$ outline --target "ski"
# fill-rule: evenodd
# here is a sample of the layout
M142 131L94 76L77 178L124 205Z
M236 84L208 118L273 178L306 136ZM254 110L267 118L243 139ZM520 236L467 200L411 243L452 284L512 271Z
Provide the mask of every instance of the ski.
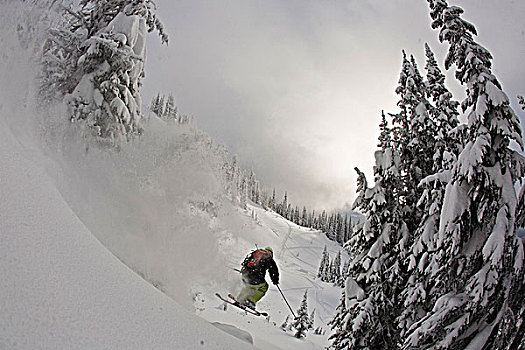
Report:
M248 308L245 306L236 301L234 297L230 294L228 295L233 301L234 299L233 303L232 301L222 297L219 293L214 294L220 299L225 302L238 308L246 312L256 316L267 316L269 315L265 312L261 312Z
M228 294L228 297L233 300L234 300L234 302L240 305L246 309L249 310L254 311L258 313L262 316L267 316L269 315L265 312L257 311L241 304L240 304L232 294Z

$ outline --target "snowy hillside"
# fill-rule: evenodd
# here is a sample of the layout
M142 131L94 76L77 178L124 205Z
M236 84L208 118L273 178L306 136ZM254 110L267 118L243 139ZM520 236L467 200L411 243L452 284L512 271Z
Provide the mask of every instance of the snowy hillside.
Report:
M304 339L293 338L294 331L285 332L279 328L290 312L278 289L271 284L266 296L258 303L258 308L269 313L269 320L261 317L255 318L233 307L223 310L223 303L214 296L213 290L208 288L196 289L196 306L199 315L210 321L234 324L254 335L254 345L267 349L319 349L328 346L327 338L331 333L327 323L332 319L341 295L341 288L320 281L316 276L320 258L325 245L332 258L340 250L340 246L326 238L322 233L298 226L284 219L275 213L266 211L257 206L250 205L247 213L240 213L238 221L232 218L218 236L221 251L228 253L229 259L227 263L228 273L228 285L218 285L216 291L224 295L231 291L235 296L240 290L240 274L232 269L239 268L245 254L256 246L263 247L269 245L274 249L276 260L280 270L280 287L296 314L305 291L308 290L308 310L309 314L315 309L314 328L320 327L327 331L325 335L316 335L311 330ZM252 210L258 219L253 220L250 214Z
M0 146L2 150L0 157L1 178L0 231L2 235L0 272L3 282L0 288L1 317L0 347L4 349L53 348L162 348L193 349L197 348L238 349L246 348L244 343L216 329L192 314L148 284L124 265L102 246L82 223L61 196L53 182L35 162L42 161L33 145L21 145L2 119L0 126Z
M140 348L144 346L157 348L172 347L174 343L180 349L196 348L202 341L206 348L243 348L239 343L206 324L146 283L114 257L96 240L63 199L53 182L41 168L35 165L35 160L46 160L18 149L19 144L7 125L2 124L2 208L2 274L5 282L1 291L4 327L1 336L5 348L30 348L45 344L50 347L99 347ZM239 217L238 222L228 222L229 229L222 228L218 237L222 253L231 253L231 266L237 266L243 253L253 247L253 243L274 245L282 275L282 288L292 305L297 307L304 290L309 288L311 297L309 306L316 309L316 325L325 327L338 301L340 289L313 280L317 261L324 243L332 244L317 232L309 232L259 208L254 208L260 219L259 225L246 213L232 213ZM198 291L195 304L201 316L210 321L231 324L250 332L257 347L264 348L296 348L303 343L306 349L326 345L326 337L309 335L307 343L292 337L261 318L255 319L235 309L225 311L220 308L221 303L213 295L214 291L208 284ZM277 291L272 288L259 306L272 315L270 320L280 324L289 312ZM223 265L217 269L229 274L226 285L217 286L217 291L226 292L239 290L238 275ZM241 234L234 235L238 228L242 230Z
M328 345L329 330L324 336L311 333L301 341L279 328L290 311L273 285L258 306L271 315L269 319L253 317L233 308L224 309L214 293L237 293L242 285L236 269L246 254L257 245L273 247L281 274L281 286L295 313L307 288L309 313L315 308L315 327L326 329L338 303L341 289L315 279L322 251L326 244L332 257L340 248L321 233L300 227L251 203L245 211L226 197L221 173L227 154L207 136L189 125L172 125L153 116L143 122L144 135L109 151L85 138L85 131L79 125L68 123L64 105L39 105L36 98L38 67L33 53L39 49L37 20L38 11L13 2L1 4L0 47L0 149L0 232L2 236L0 273L3 280L0 290L0 348L131 348L229 349L246 348L246 340L261 349L320 348ZM26 18L18 27L13 24L18 18Z

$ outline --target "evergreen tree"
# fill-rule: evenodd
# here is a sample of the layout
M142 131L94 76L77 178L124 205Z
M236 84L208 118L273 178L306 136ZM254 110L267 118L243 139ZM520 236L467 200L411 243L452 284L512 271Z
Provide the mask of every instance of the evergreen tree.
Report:
M269 203L269 208L275 211L277 211L276 208L276 197L275 188L273 188L273 191L272 196Z
M163 115L166 119L174 121L178 119L178 110L175 104L175 100L173 95L171 93L168 97L166 102L164 106Z
M110 140L124 136L140 133L141 103L140 89L145 56L145 31L157 30L163 43L169 42L161 23L155 15L153 2L149 0L81 0L77 10L72 7L64 7L63 14L64 22L60 27L50 30L48 39L44 46L42 62L43 72L41 81L43 97L64 99L71 108L72 115L71 120L84 121L98 137Z
M404 205L403 212L404 220L410 232L413 232L419 223L422 213L416 205L422 191L418 187L421 180L432 173L433 163L435 126L428 114L429 104L425 97L426 89L423 79L419 72L413 56L408 60L403 50L403 62L398 85L396 92L400 97L398 104L400 113L393 115L394 131L395 140L394 145L400 156L400 169L402 182L398 188L401 203ZM409 244L410 237L405 237L401 244Z
M259 187L259 183L256 182L254 199L255 203L260 204L261 204L261 195Z
M245 177L243 177L241 181L240 190L239 188L240 194L240 205L242 209L246 210L247 208L247 200L248 196L247 187L247 182Z
M323 280L326 282L330 282L328 283L334 282L334 270L333 259L329 264L329 266L327 270L325 279Z
M349 243L351 252L354 257L349 267L350 273L365 292L366 298L355 303L345 315L344 326L338 329L338 335L334 337L332 348L340 349L342 344L350 349L367 347L372 348L395 348L399 340L395 318L400 311L392 307L398 303L398 295L404 286L404 279L399 262L399 241L408 235L408 229L402 218L402 212L399 200L400 177L399 166L400 159L399 154L385 143L381 143L383 148L375 153L376 163L374 168L375 186L369 189L364 175L358 168L358 193L353 208L359 208L366 218L365 222L357 227L357 231Z
M226 192L228 196L232 201L236 201L237 191L237 184L236 186L238 169L237 166L237 160L236 156L233 156L231 164L227 162L224 167L225 176L226 184Z
M157 111L158 109L158 113L157 116L161 118L164 118L165 114L165 96L163 95L159 95L158 106Z
M162 105L160 100L161 98L160 93L157 93L157 95L153 97L150 108L150 110L154 113L159 117L162 115Z
M425 45L425 52L427 59L425 68L427 72L427 98L432 99L434 103L430 108L429 112L436 125L435 132L435 153L433 157L435 167L434 173L438 172L441 168L450 168L450 164L459 153L463 138L460 131L456 130L459 124L457 109L460 103L452 99L452 95L445 85L445 76L441 71L435 59L434 54L427 43Z
M341 253L340 250L334 259L333 265L332 276L331 282L338 284L341 277Z
M328 232L328 218L327 214L325 210L323 210L323 211L320 215L319 222L320 220L320 224L319 229L324 232Z
M256 177L253 171L251 169L250 174L247 183L248 187L248 191L249 197L253 202L258 203L258 193L257 195L258 189Z
M286 218L288 215L288 199L287 192L285 192L283 201L282 202L280 206L281 209L280 210L279 214L284 217Z
M475 27L461 18L463 10L442 0L428 0L431 9L432 27L440 29L439 39L450 44L445 63L446 68L456 64L456 78L467 87L467 97L462 103L463 110L467 110L468 131L466 135L465 145L451 171L451 177L446 187L436 250L429 259L436 265L436 269L429 269L428 278L436 281L432 293L437 297L433 309L413 326L404 343L404 348L447 348L462 349L471 347L507 349L523 339L523 332L519 333L516 320L524 319L523 306L525 301L520 293L523 289L523 246L515 234L515 217L517 202L514 186L515 181L522 178L523 161L520 155L508 146L513 140L523 149L519 120L509 105L509 101L491 70L491 53L474 41Z
M310 315L308 321L308 328L309 330L314 329L314 324L315 312L315 308Z
M348 310L346 306L346 294L343 289L338 307L336 308L336 312L334 317L328 324L334 332L329 338L332 342L330 348L335 349L347 349L349 345L349 339L347 335L350 330L346 328L348 325L347 320L348 314Z
M382 111L381 121L379 126L380 130L379 142L378 147L381 149L387 149L392 147L392 133L389 127L384 111Z
M302 216L301 217L301 221L300 225L303 226L310 226L308 222L308 216L307 211L305 206L303 206Z
M337 242L342 245L345 243L344 230L344 222L342 216L338 213L336 216L336 230L335 228L336 234L336 242Z
M350 260L348 260L343 266L340 278L339 277L339 281L335 282L341 287L344 288L346 279L348 276L349 267L350 263Z
M326 276L326 270L328 269L329 261L329 253L328 255L326 244L325 246L322 255L319 268L318 271L317 277L320 278L322 279L320 280L324 280L325 277L323 276Z
M305 337L308 330L309 319L307 307L307 290L306 290L301 303L300 307L297 311L297 317L293 325L293 326L296 331L294 335L296 338L300 338Z
M315 222L315 210L311 210L313 211L308 215L308 223L307 225L308 227L317 228L316 226L317 226Z
M435 105L429 108L430 114L435 122L435 149L433 158L434 162L432 175L421 181L420 187L423 191L417 206L423 209L421 221L416 231L413 245L409 253L407 271L410 276L406 289L400 294L403 302L403 311L397 322L401 330L401 336L404 337L414 322L419 319L432 309L435 299L431 291L433 287L433 280L428 280L424 270L428 268L438 268L429 262L429 252L435 251L437 243L435 239L439 228L440 217L446 185L450 176L451 166L456 159L461 148L460 142L453 131L458 126L457 111L458 102L452 100L452 95L445 86L445 77L442 73L429 46L425 43L425 49L427 60L425 68L427 72L427 97L433 99Z

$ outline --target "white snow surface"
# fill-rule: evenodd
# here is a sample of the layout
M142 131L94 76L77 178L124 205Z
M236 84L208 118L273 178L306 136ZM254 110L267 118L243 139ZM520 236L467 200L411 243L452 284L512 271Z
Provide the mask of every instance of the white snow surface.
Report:
M228 259L225 266L218 267L219 270L226 269L225 281L217 282L216 290L204 285L194 286L197 314L210 321L231 324L250 333L253 337L255 346L264 349L322 349L329 345L328 338L331 333L327 324L333 317L341 296L342 289L316 279L316 274L325 244L332 260L341 247L329 240L320 232L301 227L286 220L274 212L269 212L256 205L249 204L246 212L240 209L236 209L241 215L229 215L229 220L218 234L219 249L227 253ZM303 340L295 338L292 331L285 332L279 328L290 312L278 289L271 284L266 295L257 305L258 309L266 312L270 315L269 319L249 315L228 304L225 312L223 303L213 295L215 291L224 296L230 293L237 295L241 288L240 275L233 268L238 269L247 252L256 247L270 246L274 249L276 261L280 271L280 288L296 314L306 289L308 289L308 315L315 309L314 328L321 327L328 332L324 335L314 335L311 330ZM254 221L251 216L252 209L258 218ZM346 254L342 254L343 264L348 258Z
M246 342L253 345L253 339L250 333L249 333L245 331L241 330L235 326L218 322L212 322L211 324L229 334L233 335L233 336Z
M0 4L0 154L0 319L0 348L17 349L39 348L214 349L239 349L252 347L246 341L250 335L256 349L318 349L327 346L330 333L327 323L333 318L342 290L315 278L325 244L332 259L341 248L319 232L300 227L252 203L244 211L225 197L223 183L217 172L223 164L222 151L204 134L190 126L174 126L152 117L145 121L145 135L111 152L84 142L81 128L68 122L64 106L48 106L43 110L38 108L35 93L38 68L31 53L39 50L31 36L40 31L32 20L40 17L38 11L21 11L26 3L9 2ZM290 312L279 291L272 285L257 307L270 314L270 318L254 317L232 307L226 309L214 292L237 294L241 288L240 275L232 269L239 268L244 256L256 246L273 246L281 275L281 288L295 313L307 288L309 313L315 308L315 328L322 327L327 334L315 336L311 330L304 339L294 339L292 331L284 332L279 327ZM18 27L12 23L21 15L27 20Z
M196 349L200 348L229 349L244 349L245 345L208 324L186 310L143 280L123 264L98 242L78 218L61 196L53 182L37 164L38 158L19 143L4 122L0 126L0 167L1 171L0 184L0 229L2 243L0 247L2 283L0 287L0 349L65 348L121 348L134 349L145 348Z

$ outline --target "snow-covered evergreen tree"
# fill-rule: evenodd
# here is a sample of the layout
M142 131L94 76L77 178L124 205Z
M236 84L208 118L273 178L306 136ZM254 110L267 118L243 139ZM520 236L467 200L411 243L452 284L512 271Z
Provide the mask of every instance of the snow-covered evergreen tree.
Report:
M287 192L285 192L283 200L281 204L280 205L280 209L279 214L287 219L289 211L288 207L289 207L288 201L288 197Z
M328 275L327 272L329 268L329 255L327 251L327 247L325 245L322 255L318 271L317 277L321 279L323 281L325 281Z
M239 191L240 195L239 201L240 203L240 207L245 210L247 209L248 192L247 191L247 182L245 177L244 176L241 180Z
M344 245L345 241L345 232L344 228L345 223L341 214L337 213L336 216L335 235L335 239L340 245Z
M341 251L339 251L335 257L334 260L332 269L332 275L331 282L338 284L341 277Z
M233 156L231 164L228 162L225 163L223 168L225 179L226 189L226 193L229 198L233 201L235 201L237 196L237 184L236 186L238 169L237 164L237 157Z
M457 109L460 103L455 101L451 93L445 85L445 75L441 72L434 55L429 45L425 43L425 52L427 59L425 67L426 70L427 98L433 100L434 105L430 107L429 112L436 125L435 132L435 153L433 159L436 167L434 173L438 172L440 168L448 168L451 162L450 155L458 156L462 143L462 138L461 131L464 127L457 129L459 122Z
M322 279L323 281L331 283L334 282L334 261L332 260L329 264L329 266L326 272L325 279Z
M523 148L519 120L509 105L509 100L491 70L491 53L474 41L475 27L461 18L463 10L442 0L428 0L431 9L432 27L440 29L439 39L450 44L445 63L446 68L456 64L456 78L467 87L467 97L462 103L463 110L467 112L468 129L464 147L452 168L450 180L446 188L437 241L437 249L429 258L437 266L428 269L428 278L436 281L432 292L437 299L431 311L414 325L404 343L404 348L446 348L463 349L468 348L507 349L523 339L523 334L518 332L518 320L523 319L522 311L525 300L520 293L523 289L523 246L515 234L515 219L517 200L513 184L523 176L523 158L516 152L509 148L511 140Z
M309 329L308 324L309 326L309 317L307 307L307 290L306 290L301 303L300 307L297 311L297 317L293 323L293 327L297 332L293 335L297 338L305 337L307 332Z
M259 203L258 183L254 172L251 170L249 176L247 180L248 192L249 199L253 201L255 203Z
M308 324L308 328L309 330L314 329L314 324L315 324L314 320L315 316L315 308L310 315L309 317Z
M349 260L345 262L342 269L340 278L339 279L336 283L341 287L344 287L346 279L348 276L349 267L350 263L350 260Z
M403 286L403 280L400 269L397 244L401 238L407 236L407 227L403 221L398 199L399 177L399 154L384 143L385 147L375 153L376 164L374 168L375 184L373 188L367 188L365 175L357 169L358 175L358 195L353 208L359 208L366 218L365 222L357 228L357 232L350 242L350 249L354 258L349 267L349 274L355 277L356 281L366 294L366 298L358 301L353 306L345 315L344 326L338 328L338 332L333 341L332 348L341 350L341 344L351 349L358 348L394 348L399 341L398 337L397 326L394 321L398 310L392 307L397 301L399 293Z
M401 203L403 204L404 220L408 227L410 232L413 232L419 223L422 214L416 205L421 194L421 190L418 187L419 182L431 173L433 168L434 140L435 126L428 114L429 104L425 97L426 87L413 57L408 60L403 50L403 62L398 85L396 92L400 97L398 104L400 112L393 115L394 145L400 156L400 167L402 183L398 189ZM409 244L410 237L406 237L401 244Z
M352 330L347 328L349 324L347 323L348 310L346 306L346 295L345 290L343 290L338 307L336 308L336 312L333 319L328 324L334 332L329 338L332 342L331 347L333 349L347 349L349 344L349 339L347 333Z
M275 211L276 211L276 195L275 188L273 188L272 196L271 197L269 203L269 208Z
M301 221L300 225L303 226L308 226L308 216L307 211L305 206L303 206L303 209L301 217Z
M381 149L385 149L393 147L392 146L392 133L389 127L384 111L382 111L381 121L379 125L380 132L379 141L378 147Z
M176 107L174 95L170 94L167 99L164 108L163 112L163 116L168 120L172 120L174 121L178 119L178 108Z
M153 97L150 107L150 110L154 113L159 117L162 117L163 113L163 96L159 95L161 94L159 92L157 95Z
M437 242L435 240L439 226L439 221L444 195L444 190L449 178L451 166L456 159L461 147L460 141L455 137L454 129L458 127L457 110L458 102L452 100L452 95L445 86L445 77L442 73L429 46L425 43L425 49L427 61L425 68L427 72L427 96L433 99L435 106L429 106L429 112L435 124L433 166L431 175L421 181L419 186L423 191L417 206L422 209L421 221L415 233L414 242L407 258L407 272L410 276L405 289L401 294L401 300L403 304L403 310L397 322L401 330L402 338L414 322L431 310L435 301L431 292L433 281L427 278L425 271L429 266L436 267L428 262L429 252L435 251Z
M100 138L113 139L125 135L140 133L141 102L140 89L145 57L145 36L147 31L156 30L164 43L169 42L161 23L154 13L154 6L152 0L81 0L78 8L68 7L63 9L64 23L50 31L48 40L45 44L42 61L42 93L45 98L63 98L71 108L73 122L83 120Z

